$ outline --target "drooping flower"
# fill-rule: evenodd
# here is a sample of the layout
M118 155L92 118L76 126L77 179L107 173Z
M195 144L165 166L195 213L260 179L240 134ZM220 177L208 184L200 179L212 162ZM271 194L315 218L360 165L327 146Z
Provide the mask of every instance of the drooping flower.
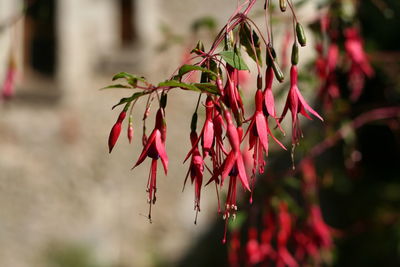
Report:
M279 211L278 215L279 229L277 235L277 266L282 266L297 267L298 265L294 258L290 253L287 248L287 243L291 234L292 228L292 221L290 213L288 211L288 207L286 202L282 201L279 205Z
M248 240L246 245L246 249L248 262L251 265L255 265L259 263L263 260L263 256L258 238L258 232L257 228L253 227L250 227L248 231Z
M345 49L348 56L351 62L351 65L349 75L350 87L352 88L352 92L350 98L354 101L358 99L362 92L364 85L365 80L365 76L369 77L373 76L374 72L369 62L366 54L363 47L363 43L359 33L356 28L349 28L345 30Z
M272 244L272 240L274 236L276 229L276 223L274 219L275 219L273 213L269 210L263 217L263 229L261 235L261 242L260 249L262 253L264 261L265 260L270 260L268 259L275 260L276 258L276 251L273 247Z
M227 106L231 108L233 113L235 117L239 117L240 113L244 115L244 111L243 102L238 89L239 83L239 71L228 64L226 67L227 71L227 81L224 90L224 95L225 97L224 102Z
M311 119L307 111L314 115L322 121L323 121L322 117L313 109L311 108L301 94L298 87L297 83L298 73L296 65L292 65L290 73L291 81L291 85L283 112L281 116L280 121L282 121L286 114L288 110L290 110L292 119L292 144L294 145L298 144L299 140L301 136L301 132L298 115L299 113L306 117L306 118Z
M148 201L150 205L149 212L148 216L151 222L151 210L152 204L155 204L156 200L156 183L157 161L160 158L164 169L165 175L167 175L168 169L168 157L165 149L166 127L164 116L164 111L161 107L157 112L156 118L155 127L149 137L146 144L143 149L136 163L132 169L139 165L148 157L152 159L150 172L148 181L147 186L148 197Z
M9 62L5 79L3 84L2 93L2 97L3 99L7 99L11 98L14 94L14 90L16 73L15 63L13 57L11 57Z
M126 110L123 110L119 115L119 116L116 122L111 129L108 141L109 152L110 154L117 141L119 137L121 131L122 123L126 116Z
M185 178L184 185L184 187L186 183L189 176L190 175L192 185L194 182L195 188L195 195L194 208L196 211L196 218L197 220L197 214L200 210L200 202L201 190L203 178L204 166L204 162L199 150L197 144L195 144L198 138L196 132L192 131L190 135L191 142L193 146L196 146L194 150L193 151L189 168ZM195 221L196 224L196 220Z
M265 164L264 159L264 155L263 150L267 156L268 152L269 145L268 136L270 136L284 149L286 149L275 137L271 132L268 123L267 117L264 116L263 109L263 102L264 98L261 90L257 90L255 97L255 105L256 109L254 114L249 121L251 121L246 134L249 133L249 150L254 149L254 157L253 155L254 163L254 167L259 170L259 173L263 173Z
M324 105L325 105L326 109L330 108L334 99L337 99L340 95L339 87L337 82L336 73L335 71L338 63L339 53L339 46L335 43L331 43L328 48L327 54L325 57L322 48L322 44L318 44L317 47L318 56L316 62L316 68L317 74L322 83L319 89L318 94L318 98L322 100Z

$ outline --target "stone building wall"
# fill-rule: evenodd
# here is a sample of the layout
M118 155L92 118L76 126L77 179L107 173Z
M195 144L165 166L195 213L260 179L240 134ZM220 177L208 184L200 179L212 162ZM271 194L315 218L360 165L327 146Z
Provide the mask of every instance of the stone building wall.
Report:
M45 78L24 65L23 54L24 21L17 22L19 41L13 41L7 36L10 29L0 32L0 81L4 75L7 58L7 47L14 46L18 47L19 69L15 99L0 103L0 266L21 267L44 266L61 252L77 257L74 251L87 251L102 266L153 266L177 261L218 217L216 210L216 200L214 188L206 188L202 196L202 208L197 227L193 223L193 188L189 185L182 194L183 181L188 166L181 163L189 148L189 134L190 114L196 101L191 93L171 93L167 113L168 134L167 145L170 161L169 175L158 174L158 199L153 212L154 221L151 225L143 214L147 214L146 194L145 190L149 167L148 162L130 171L141 150L140 137L143 103L139 101L134 114L135 136L131 146L122 135L112 154L107 153L107 140L110 129L119 114L109 108L127 93L123 91L99 91L98 89L109 84L112 73L125 71L143 75L155 82L168 76L180 63L183 45L174 45L162 54L156 49L163 38L160 25L164 24L178 34L187 33L194 18L209 16L215 17L220 27L235 8L236 0L135 0L133 17L136 33L135 41L130 47L122 47L119 31L120 14L117 0L56 0L56 58L55 75ZM21 0L0 0L0 23L21 8Z
M154 50L161 39L160 23L165 23L181 34L188 30L193 17L209 14L206 3L215 6L211 12L222 22L234 6L233 2L215 0L201 1L143 0L135 2L135 24L137 28L137 41L129 48L121 48L119 36L119 14L116 0L58 0L56 7L57 64L55 74L48 78L31 71L25 74L28 67L20 60L16 94L12 101L0 103L0 266L21 267L44 266L59 253L73 254L74 249L88 250L92 257L103 266L152 266L164 262L174 262L183 254L217 216L215 207L216 201L213 188L208 188L204 194L198 225L194 227L193 188L189 186L181 193L187 165L183 166L181 160L189 147L187 132L182 130L188 128L190 118L184 115L190 112L196 100L188 93L171 97L167 117L169 128L167 145L171 162L169 176L165 177L160 171L158 179L158 200L153 212L154 221L151 225L143 215L147 213L146 194L145 190L149 166L146 162L133 171L129 171L140 151L140 121L143 103L139 103L134 115L135 133L133 145L129 145L123 137L111 155L107 153L107 140L109 131L119 112L109 109L120 97L127 95L124 91L101 91L97 89L109 84L112 73L122 71L135 72L157 81L173 71L179 62L174 56L181 54L181 47L175 46L162 55ZM7 37L7 30L0 33L0 76L2 81L7 59L7 47L16 45L23 46L23 40L18 44ZM21 8L21 1L9 0L0 0L0 23ZM23 18L19 34L20 38L24 37ZM23 47L16 53L23 58Z

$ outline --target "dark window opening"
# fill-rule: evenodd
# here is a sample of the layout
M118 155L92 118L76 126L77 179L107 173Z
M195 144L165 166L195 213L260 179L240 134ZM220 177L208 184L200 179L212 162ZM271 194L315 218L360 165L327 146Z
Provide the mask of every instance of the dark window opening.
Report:
M134 7L133 0L119 0L120 16L120 20L121 38L122 46L127 46L132 45L135 39L135 35L134 14Z
M56 62L56 25L55 21L56 15L56 0L42 0L38 1L30 0L25 0L25 3L28 8L26 13L25 30L25 62L26 66L34 71L47 76L52 76L55 74Z

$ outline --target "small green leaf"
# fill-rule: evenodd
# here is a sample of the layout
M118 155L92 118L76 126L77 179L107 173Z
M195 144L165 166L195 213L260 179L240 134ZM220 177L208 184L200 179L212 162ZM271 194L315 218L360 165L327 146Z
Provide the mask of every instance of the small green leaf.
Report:
M123 88L128 89L132 89L132 87L127 85L119 84L113 84L115 85L110 85L99 89L101 90L110 89L114 89L118 88L122 89Z
M238 53L231 50L227 50L229 51L223 51L219 53L225 62L232 66L233 67L239 70L249 70L248 66Z
M146 91L142 92L137 92L135 93L130 97L120 99L119 103L113 106L112 109L113 109L118 106L126 103L129 103L142 96L146 94L148 94L148 92L144 92Z
M196 83L193 85L200 89L203 92L207 92L218 96L219 92L216 85L211 83Z
M183 65L179 70L179 76L181 76L181 77L187 73L193 71L199 71L210 74L211 75L215 77L217 76L217 74L209 69L198 66L192 65Z
M147 83L147 81L145 78L134 75L125 72L121 72L117 74L112 78L113 81L119 79L125 79L128 83L134 87L136 87L137 83L137 81L140 81L144 83Z
M169 87L173 88L178 87L184 89L200 92L201 90L195 86L194 85L181 82L174 80L170 80L168 81L162 82L158 84L158 87Z

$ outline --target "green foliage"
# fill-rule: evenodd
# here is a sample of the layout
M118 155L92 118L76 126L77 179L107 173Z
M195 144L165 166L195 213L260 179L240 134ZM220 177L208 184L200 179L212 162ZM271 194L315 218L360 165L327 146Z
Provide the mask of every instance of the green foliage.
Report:
M236 51L230 50L226 51L223 51L219 53L220 55L226 63L239 70L249 70L249 68L245 62L242 58L240 54Z

